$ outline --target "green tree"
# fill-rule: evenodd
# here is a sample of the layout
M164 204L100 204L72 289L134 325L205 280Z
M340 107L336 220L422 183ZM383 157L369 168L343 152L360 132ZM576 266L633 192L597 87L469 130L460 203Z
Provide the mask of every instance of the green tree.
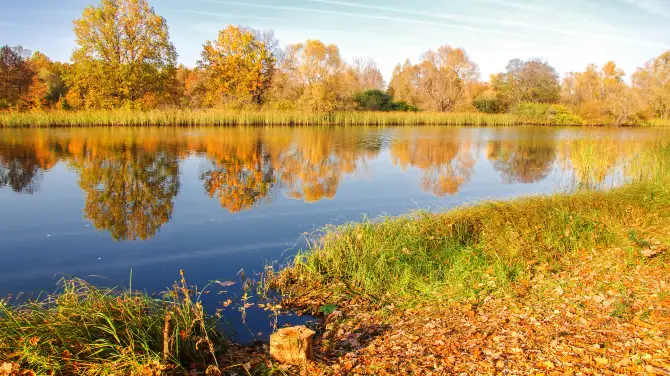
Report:
M174 104L176 100L176 61L177 55L169 37L168 27L165 19L155 13L145 0L101 0L98 6L90 6L85 9L81 18L74 21L74 29L77 47L72 56L74 68L69 80L72 89L68 98L72 102L87 108L112 108L124 106L151 108L163 104Z
M497 97L501 100L508 106L516 105L522 102L547 103L556 103L560 99L561 89L559 82L559 76L554 68L547 63L539 59L532 59L527 61L523 61L519 59L515 59L510 61L506 69L506 72L491 76L491 83L496 93Z

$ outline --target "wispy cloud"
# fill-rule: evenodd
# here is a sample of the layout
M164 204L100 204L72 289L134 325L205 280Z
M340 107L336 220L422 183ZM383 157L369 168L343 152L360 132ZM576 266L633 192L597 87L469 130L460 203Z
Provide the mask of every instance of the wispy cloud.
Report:
M227 12L223 13L219 13L208 11L189 10L179 9L175 9L167 8L162 11L184 14L188 14L205 16L219 18L242 18L264 20L269 20L282 21L287 20L284 18L270 16L266 16L245 14L238 14Z
M510 26L571 36L585 37L601 41L619 42L644 46L670 48L668 44L634 39L612 35L589 33L577 30L556 28L516 21L501 20L489 18L471 17L455 14L418 11L377 6L366 5L333 0L304 0L309 2L326 4L365 9L412 15L436 19L443 19L462 22L489 25L495 24L503 26ZM485 32L515 36L520 36L527 37L528 35L524 33L507 32L498 30L475 28L466 29L466 26L458 26L466 30L481 31ZM535 39L554 40L555 38L534 35ZM642 0L645 1L654 2L654 0ZM625 1L638 1L636 0L622 0Z
M527 3L505 0L475 0L478 2L492 5L493 6L500 6L514 9L518 10L533 11L545 12L551 10L552 7L545 6L531 3Z
M375 10L396 13L409 14L418 16L456 21L489 25L494 24L506 26L520 27L533 30L550 32L564 35L584 37L602 41L606 41L619 42L644 46L655 47L670 48L668 44L644 41L612 35L602 34L586 33L578 30L562 29L516 21L500 20L490 18L468 17L456 14L426 12L359 4L333 0L304 0L309 2ZM509 33L490 29L486 32L504 33L508 35L526 36L526 34L516 33ZM535 38L547 40L554 40L554 38L535 36ZM641 0L643 1L654 2L654 0ZM622 0L634 2L639 0Z
M630 5L651 15L658 16L663 18L670 19L670 1L666 0L618 0L625 4Z
M313 13L379 20L389 21L430 26L440 28L463 30L491 34L507 36L531 40L540 40L555 41L555 38L498 30L465 25L460 25L403 17L398 17L346 12L331 10L286 6L282 6L220 0L198 0L201 1L246 7ZM429 13L423 14L419 12L408 12L387 8L323 0L307 0L314 2L330 3L331 4L364 8L416 15L429 16ZM463 21L462 17L454 16L442 16L438 18L449 19L456 21Z

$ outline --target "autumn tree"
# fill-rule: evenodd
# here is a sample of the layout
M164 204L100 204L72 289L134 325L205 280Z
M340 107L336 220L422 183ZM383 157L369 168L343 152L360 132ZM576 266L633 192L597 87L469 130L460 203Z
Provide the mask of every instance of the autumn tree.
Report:
M388 90L394 100L405 102L413 106L418 107L420 104L420 98L418 93L419 79L419 70L417 66L412 65L410 61L406 60L402 65L398 64L394 69Z
M317 40L309 40L304 43L295 44L287 46L283 58L282 69L285 74L284 90L291 100L295 100L301 108L313 111L325 112L340 109L346 106L346 97L345 86L342 82L344 67L338 47L334 45L326 45L322 42Z
M667 51L658 57L646 63L644 67L638 69L632 77L633 86L641 91L643 97L645 98L647 110L650 116L654 116L664 119L670 118L670 51Z
M447 46L442 46L435 51L429 50L422 55L420 64L413 67L408 62L396 68L390 84L390 90L396 100L405 101L424 110L437 111L452 111L458 103L464 101L469 102L468 93L468 88L479 80L479 69L469 58L464 49Z
M29 91L34 75L34 73L28 61L29 53L20 46L16 47L4 46L0 48L0 110L10 108L19 109L21 102Z
M199 67L205 75L207 92L206 99L211 106L231 102L242 105L248 103L261 105L272 81L275 70L276 59L271 51L252 31L231 25L219 32L218 39L205 43L202 55L202 59L199 63Z
M46 109L55 108L66 109L69 107L64 99L67 92L67 88L63 79L63 75L67 73L68 65L57 62L54 62L41 52L35 52L32 56L29 61L31 69L35 72L27 97L28 106L33 109Z
M74 21L74 29L77 47L72 56L74 68L68 82L72 87L67 99L72 103L85 108L112 108L125 106L149 108L164 104L174 104L177 87L175 78L177 54L173 45L170 41L166 20L155 13L145 0L101 0L98 6L91 5L85 9L81 18Z
M382 74L374 60L370 59L355 58L351 64L347 64L347 73L353 80L352 84L354 92L360 92L370 90L377 90L382 91L387 87Z
M561 88L559 82L559 76L554 68L546 62L539 59L531 59L527 61L523 61L519 59L514 59L509 62L505 72L491 76L491 84L495 91L498 98L507 106L512 106L524 102L547 103L556 103L560 98Z
M187 108L201 108L206 107L207 97L207 92L205 72L201 69L197 67L191 69L181 64L177 69L176 78L178 83L181 88L182 94L180 106Z
M625 73L614 64L611 60L600 68L593 64L588 65L584 72L571 72L567 74L562 83L562 93L563 101L581 116L593 123L613 123L617 125L629 122L641 109L641 103L637 90L631 89L624 81Z

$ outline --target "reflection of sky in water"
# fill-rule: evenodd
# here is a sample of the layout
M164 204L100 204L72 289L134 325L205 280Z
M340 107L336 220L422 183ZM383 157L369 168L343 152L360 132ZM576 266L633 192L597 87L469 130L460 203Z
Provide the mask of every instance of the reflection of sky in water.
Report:
M670 133L656 129L458 128L427 127L423 128L367 128L163 129L0 130L0 295L22 291L51 290L60 275L103 276L92 279L95 283L110 285L127 284L132 269L134 287L155 291L164 290L185 270L188 282L202 286L213 280L234 279L241 268L249 275L275 260L284 260L302 245L301 235L326 225L382 215L398 215L414 209L438 210L484 199L553 192L587 180L609 187L627 176L622 163ZM242 332L267 332L267 312L251 310L247 320L257 323L247 331L232 315L233 326ZM205 296L209 306L216 307L231 294L240 296L235 286L226 294ZM584 170L584 164L594 164L598 167Z

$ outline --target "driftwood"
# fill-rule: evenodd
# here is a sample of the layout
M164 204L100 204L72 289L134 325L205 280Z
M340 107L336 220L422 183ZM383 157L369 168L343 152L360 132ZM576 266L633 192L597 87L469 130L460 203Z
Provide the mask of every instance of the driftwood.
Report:
M312 360L313 356L312 343L315 332L304 326L297 326L280 329L270 336L270 355L276 360L284 364L299 365L303 364L308 360Z

